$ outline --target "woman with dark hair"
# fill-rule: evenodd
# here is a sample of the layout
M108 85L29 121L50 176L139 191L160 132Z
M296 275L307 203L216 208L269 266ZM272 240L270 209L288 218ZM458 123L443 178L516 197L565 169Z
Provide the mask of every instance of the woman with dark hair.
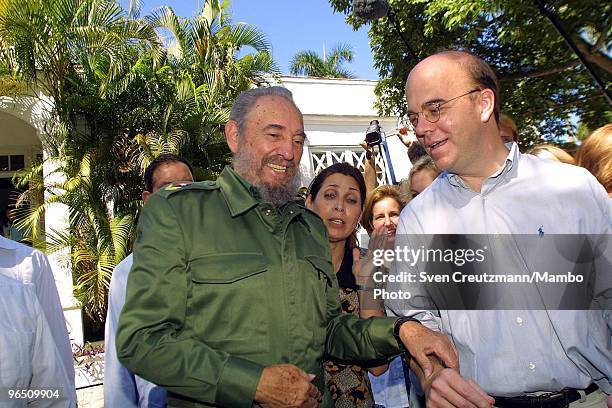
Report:
M360 171L347 163L336 163L320 172L311 184L305 205L321 217L328 231L333 267L339 282L342 313L349 313L359 315L359 306L358 287L354 271L355 265L360 258L356 232L365 201L366 189L364 179ZM363 366L346 364L338 361L329 360L324 362L326 384L336 406L373 407L373 399L366 370Z

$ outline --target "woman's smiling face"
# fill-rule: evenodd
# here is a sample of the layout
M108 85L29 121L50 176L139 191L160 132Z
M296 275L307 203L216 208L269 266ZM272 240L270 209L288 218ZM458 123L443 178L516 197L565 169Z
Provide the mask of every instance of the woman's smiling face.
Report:
M387 234L391 237L395 237L396 230L401 210L400 204L392 197L388 196L376 202L372 208L372 225L374 229L376 229L382 226L387 226Z

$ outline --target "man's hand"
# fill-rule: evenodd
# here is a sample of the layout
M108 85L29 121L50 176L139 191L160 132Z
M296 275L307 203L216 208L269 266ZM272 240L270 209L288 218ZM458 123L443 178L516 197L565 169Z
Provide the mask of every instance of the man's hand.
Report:
M360 145L363 149L372 153L374 153L374 150L372 146L368 145L366 141L364 139L360 144Z
M257 387L254 400L264 407L318 407L322 399L321 394L317 388L310 382L314 379L314 375L306 373L298 367L288 364L275 365L264 368Z
M612 395L609 395L607 399L607 406L608 408L612 408Z
M445 335L431 330L417 322L406 322L400 326L399 336L402 342L423 371L425 378L429 377L433 372L433 366L428 356L433 355L438 358L445 367L459 370L458 354L454 346Z
M416 141L414 134L409 134L408 129L404 127L404 128L399 129L397 134L403 144L408 148L413 144L411 143L415 143Z
M486 408L492 407L496 401L492 397L488 395L472 380L463 378L455 369L445 368L436 372L426 379L422 385L426 396L426 406L429 408L447 407Z

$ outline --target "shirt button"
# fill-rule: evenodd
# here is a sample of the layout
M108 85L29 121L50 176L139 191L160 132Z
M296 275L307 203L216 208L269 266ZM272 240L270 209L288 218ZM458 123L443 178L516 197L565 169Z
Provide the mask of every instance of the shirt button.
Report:
M524 319L522 317L518 316L517 318L516 316L516 322L519 326L523 324L524 323Z
M295 212L292 210L290 210L289 213L292 214Z
M536 367L535 363L531 362L529 362L528 367L531 371L534 371Z

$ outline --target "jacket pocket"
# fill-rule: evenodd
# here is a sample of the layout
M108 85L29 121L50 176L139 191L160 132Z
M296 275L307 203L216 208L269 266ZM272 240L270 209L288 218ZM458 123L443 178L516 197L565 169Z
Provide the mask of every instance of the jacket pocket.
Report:
M189 262L189 269L192 283L188 303L188 315L193 321L194 330L197 337L214 349L236 355L245 355L265 352L269 349L267 297L272 294L267 293L266 282L268 265L262 253L224 253L200 257Z
M210 284L231 284L247 278L261 273L267 270L267 265L262 253L223 253L202 257L195 259L190 262L190 268L192 279L195 283Z

